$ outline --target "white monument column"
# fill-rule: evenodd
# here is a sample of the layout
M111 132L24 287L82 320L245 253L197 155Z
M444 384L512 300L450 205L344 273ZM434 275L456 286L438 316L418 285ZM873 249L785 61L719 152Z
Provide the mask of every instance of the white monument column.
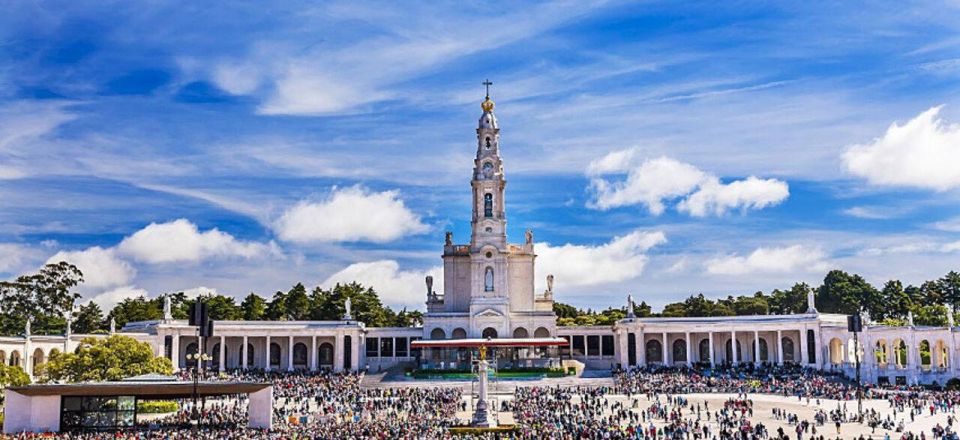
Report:
M778 364L783 365L784 361L783 345L782 340L782 331L777 329L777 344L778 360Z
M638 361L638 365L642 367L646 367L646 358L644 338L644 333L641 327L636 340Z
M287 371L293 371L293 358L294 338L291 334L288 338L288 360Z
M731 331L731 352L732 358L730 361L731 364L738 364L737 360L740 358L740 352L738 347L736 335L736 331Z
M219 371L221 372L225 371L225 351L226 347L225 336L221 334L220 338L219 351L218 355L219 357Z
M801 334L800 338L801 354L801 362L803 366L808 366L810 362L809 361L809 346L806 335L807 333L806 326L800 329Z
M312 335L311 354L311 358L309 363L311 371L317 371L317 360L318 356L317 351L317 339L316 335Z
M618 360L621 366L621 368L626 369L630 366L629 364L628 348L628 332L624 332L620 331L616 335L618 343Z
M664 365L672 365L672 351L669 346L668 341L668 336L667 332L662 332L663 344L662 355Z
M759 333L756 329L754 332L754 351L753 355L754 359L754 364L759 366L760 360L760 344Z
M248 338L245 334L242 339L241 356L241 366L242 370L246 370L248 366L247 364L248 352Z
M709 354L710 358L709 363L710 361L711 368L715 367L715 363L714 344L714 333L712 332L708 332L709 346Z
M180 346L179 348L180 336L179 331L173 335L171 350L171 361L173 365L174 371L178 371L181 365L180 360Z
M691 349L691 344L690 333L686 331L685 335L686 357L686 365L691 368L692 364Z
M337 333L335 341L336 341L334 349L334 371L338 372L343 370L344 362L344 338L342 333Z
M271 368L270 364L272 355L271 350L271 339L270 335L267 335L266 338L265 360L264 365L265 363L264 370L269 372Z

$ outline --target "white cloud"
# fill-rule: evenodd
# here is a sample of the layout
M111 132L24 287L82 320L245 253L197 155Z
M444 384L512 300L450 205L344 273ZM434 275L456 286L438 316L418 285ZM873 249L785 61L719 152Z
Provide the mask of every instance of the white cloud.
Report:
M432 275L434 279L433 289L439 294L443 294L443 267L435 267L422 271L402 271L397 260L380 260L368 262L354 263L328 277L320 285L327 289L338 283L358 282L365 286L373 287L384 302L392 306L422 309L426 299L425 275Z
M127 262L117 257L116 252L112 249L106 249L97 246L81 251L60 251L48 259L46 263L56 263L62 261L66 261L76 266L83 274L84 282L82 287L92 289L98 289L114 287L128 284L136 274L136 270Z
M536 244L537 256L537 287L538 291L544 288L540 285L548 274L554 274L556 282L555 290L561 290L567 287L594 285L617 282L635 278L641 274L648 260L646 252L653 247L667 241L665 234L660 231L642 231L636 230L624 236L616 237L606 244L594 246L567 244L560 246L553 246L545 242Z
M140 261L150 263L195 262L212 257L238 257L248 258L279 253L275 246L237 240L231 235L215 228L201 233L195 224L185 219L179 219L165 223L153 223L125 238L118 246L119 252Z
M665 157L647 160L637 167L631 167L626 180L611 182L599 177L592 179L591 186L596 194L596 199L591 206L603 210L635 204L644 204L652 214L659 215L664 211L663 200L675 198L690 193L702 182L706 175L694 166ZM625 170L627 165L614 166L610 156L633 157L621 151L608 154L591 165L593 172L606 168Z
M842 156L848 170L855 175L865 178L871 183L878 185L914 187L941 191L960 187L960 136L960 124L945 124L938 116L941 107L937 106L926 111L901 126L894 122L882 137L874 139L871 143L850 146Z
M314 13L298 15L308 23L298 22L286 27L291 30L354 27L361 23L368 37L354 41L338 41L334 35L327 41L318 42L311 34L297 38L296 42L258 39L240 60L218 59L207 69L214 82L221 88L233 94L263 94L259 113L279 115L319 115L347 112L369 103L398 97L402 93L391 90L392 86L418 76L438 66L480 51L487 51L525 39L589 12L602 2L580 2L565 4L561 2L538 5L492 14L472 8L449 11L438 5L420 6L407 5L397 8L356 4L331 4ZM476 22L484 22L483 44L477 44ZM537 20L524 19L535 15Z
M130 285L115 288L98 294L92 297L91 300L96 303L106 312L110 310L118 303L128 298L134 298L142 296L148 296L148 292L144 289Z
M371 192L359 186L340 189L334 188L329 197L319 202L301 202L288 210L274 223L274 230L282 240L296 242L329 242L352 241L389 242L410 234L424 233L430 228L421 222L420 218L405 206L397 191Z
M13 243L0 243L0 273L18 273L25 269L32 263L41 258L39 255L39 250L19 244Z
M642 204L654 215L660 215L665 209L664 201L686 196L677 206L678 210L697 217L702 217L710 214L721 215L731 209L760 209L782 203L789 195L789 188L785 182L775 179L761 179L753 176L723 184L718 177L702 171L692 165L666 157L645 160L638 165L634 164L636 154L635 149L612 152L592 162L587 169L587 175L592 177L590 187L596 197L588 205L593 208L604 210L622 206ZM627 179L612 181L600 176L606 174L619 174L627 171Z
M706 262L707 272L712 274L727 275L739 275L761 273L821 272L827 270L829 266L826 260L826 255L823 250L800 245L794 245L786 247L759 247L747 256L732 255L711 259Z
M932 226L936 229L949 232L960 232L960 217L954 217L941 221L935 222Z
M950 253L960 251L960 241L957 241L944 243L925 240L912 239L910 242L880 247L869 247L857 253L861 256L874 257L895 254L927 254Z
M892 218L894 214L877 208L865 206L855 206L843 210L843 214L852 217L866 219L879 220Z
M721 215L730 209L760 209L779 204L789 196L788 186L785 182L775 179L761 179L751 176L743 180L734 181L725 185L715 178L710 178L703 182L698 190L689 196L678 205L678 210L686 212L695 217L702 217L710 214Z

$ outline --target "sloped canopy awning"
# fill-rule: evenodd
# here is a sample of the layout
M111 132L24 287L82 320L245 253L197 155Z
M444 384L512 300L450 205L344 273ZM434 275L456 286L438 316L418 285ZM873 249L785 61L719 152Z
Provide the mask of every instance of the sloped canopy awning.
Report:
M193 395L194 385L191 381L163 381L147 380L141 381L125 380L116 382L78 383L70 384L44 384L15 387L8 387L7 389L25 396L110 396L123 395L136 396L142 399L162 399L187 398ZM242 394L250 394L271 387L269 383L246 382L204 381L197 384L197 395L203 397Z
M411 342L411 348L460 348L501 347L513 347L517 348L532 347L565 346L569 344L568 340L561 338L491 338L487 339L479 338L473 339L454 339L432 340L417 340Z

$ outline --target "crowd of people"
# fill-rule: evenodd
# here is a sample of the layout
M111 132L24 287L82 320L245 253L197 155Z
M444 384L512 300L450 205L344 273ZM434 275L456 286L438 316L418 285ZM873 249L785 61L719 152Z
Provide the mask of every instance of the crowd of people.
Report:
M23 440L50 439L76 440L139 439L147 440L212 439L495 439L572 439L735 440L860 438L845 436L846 425L864 426L870 438L889 440L955 439L955 411L960 402L960 393L916 388L865 388L863 397L886 404L886 409L856 410L857 387L842 378L794 366L747 366L709 368L652 368L615 371L611 386L519 386L510 398L499 397L492 407L513 417L514 430L493 433L463 432L449 428L468 424L471 400L460 387L442 386L387 388L361 386L363 373L237 371L229 373L208 373L204 380L236 380L272 383L274 399L272 430L247 428L246 400L241 396L211 400L194 409L190 401L180 402L180 410L170 415L141 420L136 429L122 432L63 433L51 435L25 433L1 438ZM756 395L778 395L819 409L805 416L774 406L765 425L756 414ZM923 432L910 432L906 427L920 416L946 415L945 422ZM725 396L721 405L696 397L713 394ZM204 424L198 428L192 424L197 409ZM828 400L837 407L821 406Z

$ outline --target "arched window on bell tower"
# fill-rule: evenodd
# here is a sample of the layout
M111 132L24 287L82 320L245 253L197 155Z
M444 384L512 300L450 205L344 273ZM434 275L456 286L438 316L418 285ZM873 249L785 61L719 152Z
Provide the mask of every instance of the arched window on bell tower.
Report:
M485 147L486 149L490 149L491 147L491 141L490 137L486 137L485 140Z
M484 196L484 217L489 218L493 217L492 194L486 193Z

